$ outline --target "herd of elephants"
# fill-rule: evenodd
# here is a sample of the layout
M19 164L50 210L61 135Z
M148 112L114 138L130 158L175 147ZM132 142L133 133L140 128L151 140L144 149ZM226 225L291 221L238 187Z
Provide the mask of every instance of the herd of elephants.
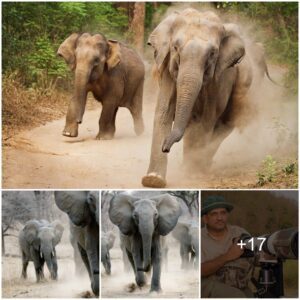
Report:
M177 198L166 193L157 196L143 197L137 197L125 192L120 192L111 199L109 205L109 220L119 228L120 245L123 255L124 268L128 273L131 269L134 273L136 285L142 287L146 285L146 273L152 272L152 276L150 292L161 292L161 276L162 264L167 265L168 247L165 236L172 232L172 236L179 242L179 251L181 258L181 269L186 270L193 268L199 270L199 217L191 215L184 211ZM68 215L70 228L70 241L74 250L75 273L79 275L81 266L85 266L90 278L92 291L97 297L99 293L99 272L100 266L99 253L100 249L99 244L100 237L99 226L99 193L94 191L55 191L54 196L57 207ZM22 257L22 278L27 279L27 268L30 261L34 264L37 283L44 279L44 264L48 268L51 279L57 280L59 260L57 258L56 247L60 242L65 228L60 221L56 220L51 223L46 220L34 220L27 221L19 233L19 244ZM101 231L101 262L107 275L111 275L111 265L110 252L117 237L114 231Z
M171 149L173 144L183 139L184 144L183 148L184 164L188 169L202 171L210 167L214 156L222 142L236 128L242 129L246 126L252 109L250 95L259 88L265 75L271 80L265 60L263 45L247 39L236 24L222 22L214 12L200 12L190 7L180 12L174 12L164 19L149 36L148 44L154 48L155 73L159 83L159 93L155 113L150 162L147 173L141 180L144 187L163 188L167 185L166 177L167 169L167 154ZM119 106L128 108L133 118L135 134L139 135L143 133L144 125L142 114L145 70L144 63L136 51L117 41L107 39L103 34L72 33L60 46L57 52L65 61L75 75L74 92L69 104L63 136L78 137L78 128L83 118L88 92L92 93L96 100L102 103L102 108L97 139L110 139L114 138L116 116Z
M257 90L265 75L269 76L262 45L245 39L237 24L224 23L214 12L201 12L191 8L171 14L162 21L149 36L148 44L154 48L155 73L159 83L159 93L155 112L150 163L146 175L141 179L144 187L163 188L167 186L167 156L173 145L183 139L183 153L185 165L194 170L204 170L211 166L213 158L222 142L234 129L246 126L244 118L251 110L250 92ZM144 132L143 109L143 92L145 72L144 63L136 51L117 41L107 39L103 34L73 33L60 45L58 52L75 74L74 94L69 104L63 136L77 137L79 125L82 121L85 109L88 92L92 92L96 100L102 102L102 108L97 139L110 139L114 138L116 116L119 106L128 108L132 116L136 135L140 135ZM126 193L119 193L111 199L108 213L110 221L118 227L120 242L125 268L132 269L136 285L140 287L146 285L146 273L151 272L150 292L161 292L162 263L167 260L168 247L165 241L166 235L170 234L179 241L178 253L181 257L181 269L199 268L199 216L186 218L182 214L181 207L175 197L165 194L149 198L138 198ZM107 275L111 275L111 264L110 253L116 238L115 232L99 232L99 194L95 192L79 191L55 191L55 202L57 207L68 215L70 222L71 243L74 249L74 258L82 263L88 272L93 293L99 296L99 271L100 267L99 252L104 271ZM57 271L59 266L55 247L61 240L64 228L59 221L49 222L45 220L29 220L19 233L19 243L22 255L22 277L27 279L27 266L31 260L34 264L37 282L44 278L43 267L46 263L52 279L58 279Z

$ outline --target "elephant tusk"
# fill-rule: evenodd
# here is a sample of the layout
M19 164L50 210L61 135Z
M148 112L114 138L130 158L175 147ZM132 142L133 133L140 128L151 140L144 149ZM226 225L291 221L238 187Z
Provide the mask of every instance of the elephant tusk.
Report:
M43 258L43 254L41 250L40 253L40 258Z
M53 257L55 256L54 251L51 252L51 253Z

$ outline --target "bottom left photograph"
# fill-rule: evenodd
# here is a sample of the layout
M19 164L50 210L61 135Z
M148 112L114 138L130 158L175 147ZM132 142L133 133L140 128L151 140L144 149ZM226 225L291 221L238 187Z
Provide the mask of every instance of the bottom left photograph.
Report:
M99 296L99 191L71 191L2 191L2 298L93 298Z

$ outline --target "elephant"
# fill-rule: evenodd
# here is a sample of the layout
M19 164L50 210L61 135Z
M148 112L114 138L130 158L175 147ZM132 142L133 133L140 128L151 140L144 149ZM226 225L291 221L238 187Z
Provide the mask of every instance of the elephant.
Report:
M55 201L58 208L67 213L70 220L71 231L75 240L81 256L81 258L87 270L90 277L92 290L95 295L99 296L99 195L97 192L79 191L55 191Z
M58 267L57 265L56 246L60 241L62 237L64 229L59 221L55 221L51 223L47 221L43 220L31 220L25 223L24 228L20 231L19 236L19 244L21 252L22 258L22 272L21 277L25 279L27 278L27 268L30 261L33 261L35 269L36 277L37 282L44 278L43 268L46 261L46 264L50 273L51 279L56 280Z
M117 225L122 234L122 243L126 249L127 255L135 275L136 284L141 287L146 284L145 276L144 272L148 272L152 269L152 276L150 292L161 292L161 285L160 281L162 260L162 237L165 236L173 230L181 213L181 209L179 204L176 199L168 194L161 195L145 199L137 198L125 193L120 193L111 200L109 210L109 216L113 224Z
M253 68L255 68L250 52L248 53L238 26L230 23L224 24L214 12L200 12L190 7L180 12L175 12L162 21L154 30L149 37L148 44L154 48L154 55L160 89L156 106L152 139L150 163L147 173L142 179L142 184L147 187L162 188L167 185L166 177L167 169L167 155L174 143L179 142L183 137L183 145L184 167L190 171L205 171L210 167L213 158L220 145L229 134L236 128L242 129L246 126L245 115L249 118L251 106L249 95L253 88Z
M78 124L81 124L85 109L87 96L88 92L92 92L94 98L102 104L102 110L99 122L99 131L95 139L113 139L115 132L115 121L117 112L119 107L124 107L128 108L133 118L135 133L138 135L143 134L144 126L142 115L142 108L144 76L145 72L143 62L137 53L122 43L115 40L109 40L102 34L98 34L92 35L88 33L79 34L74 32L61 44L57 52L58 56L63 57L66 63L75 74L74 93L69 103L63 135L69 137L78 137Z
M70 242L73 248L73 254L75 269L75 275L78 277L83 277L86 271L86 268L81 257L81 256L77 243L77 232L81 230L74 226L73 226L70 220L69 219L70 237Z
M110 249L113 247L115 239L115 236L113 232L106 232L108 233L101 232L101 261L104 267L106 274L109 275L111 274L111 268Z
M176 226L172 232L172 236L179 241L180 245L181 267L183 269L189 269L192 267L198 270L199 266L199 221L195 219L188 219L180 217Z

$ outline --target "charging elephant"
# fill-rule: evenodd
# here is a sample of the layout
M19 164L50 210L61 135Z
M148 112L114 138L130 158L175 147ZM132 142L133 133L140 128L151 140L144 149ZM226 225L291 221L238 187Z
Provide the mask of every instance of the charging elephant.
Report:
M29 261L33 261L35 269L37 282L44 278L43 268L46 261L46 264L50 273L51 279L57 279L57 271L58 267L55 246L60 242L64 229L58 220L51 223L44 220L30 220L25 224L24 228L20 231L19 236L19 244L22 256L22 273L21 277L25 279L27 278L27 269Z
M248 97L253 77L253 70L250 57L245 49L245 44L239 32L239 28L233 24L223 24L217 15L212 12L199 12L194 9L188 8L179 13L173 13L160 23L150 35L148 43L153 47L160 88L155 114L150 163L147 173L142 179L142 185L150 187L162 188L166 186L167 155L173 144L180 141L183 137L184 166L203 171L211 165L214 156L221 143L232 131L235 127L242 128L246 125L242 116L249 115L250 102Z
M179 241L180 245L181 267L183 269L188 269L192 267L196 269L199 268L199 221L192 219L185 219L180 217L178 222L176 226L172 232L172 236Z
M141 59L137 53L125 45L114 40L108 40L104 35L100 34L92 35L88 33L79 34L73 33L59 47L57 54L62 56L73 72L75 72L74 95L70 101L66 117L66 123L63 131L63 135L69 137L74 137L78 136L78 126L82 121L88 92L92 92L96 100L102 103L102 110L99 122L99 132L96 139L112 139L115 132L115 121L117 112L119 107L124 107L128 108L133 117L135 133L138 135L142 134L144 127L142 115L142 105L144 74L144 65Z
M111 273L111 268L110 249L113 247L115 239L115 235L111 232L106 232L108 233L101 232L101 261L104 267L106 274L110 275Z
M99 196L98 192L78 191L55 191L55 200L57 207L69 215L71 230L73 234L73 237L76 242L78 248L83 262L84 263L90 277L92 290L95 295L99 295Z
M161 275L162 253L162 236L166 235L174 228L181 213L180 205L175 198L167 194L151 198L145 199L136 198L126 194L119 194L110 201L109 216L112 222L119 227L121 234L122 242L126 249L127 255L133 269L135 276L136 284L141 287L146 284L144 272L149 272L152 266L152 272L151 291L161 292L160 275Z

